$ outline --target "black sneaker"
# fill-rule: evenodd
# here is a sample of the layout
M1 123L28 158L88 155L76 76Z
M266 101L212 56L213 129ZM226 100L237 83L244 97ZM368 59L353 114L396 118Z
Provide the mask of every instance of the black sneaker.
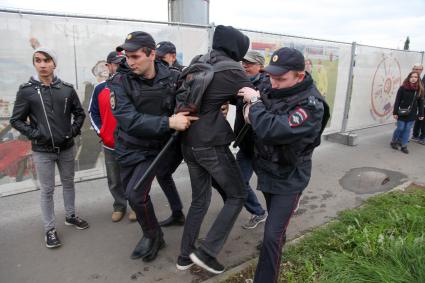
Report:
M79 216L72 215L70 218L66 217L65 224L66 225L70 226L74 226L78 229L81 230L85 229L89 227L89 224L84 220L78 217Z
M394 148L392 149L398 150L399 148L399 147L398 143L394 142L391 142L390 144L391 148Z
M59 239L56 231L55 228L53 228L46 232L45 239L47 249L48 248L55 248L61 246L61 243Z
M176 266L177 269L183 271L189 269L194 264L192 260L189 258L184 257L182 256L178 256Z
M211 256L206 253L201 249L197 249L196 251L190 254L190 258L193 262L194 263L200 267L210 272L215 274L219 274L224 272L224 266L219 263L215 258Z
M407 148L408 147L401 147L401 152L405 153L406 154L410 153L409 152Z

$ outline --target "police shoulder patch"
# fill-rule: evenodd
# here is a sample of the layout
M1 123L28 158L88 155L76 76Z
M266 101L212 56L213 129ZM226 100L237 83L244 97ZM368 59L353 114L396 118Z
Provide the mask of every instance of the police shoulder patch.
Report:
M111 90L110 95L110 101L111 109L114 110L115 110L116 104L116 97L114 91Z
M297 127L302 125L308 118L309 117L307 113L303 108L299 107L298 106L288 117L288 122L291 128Z

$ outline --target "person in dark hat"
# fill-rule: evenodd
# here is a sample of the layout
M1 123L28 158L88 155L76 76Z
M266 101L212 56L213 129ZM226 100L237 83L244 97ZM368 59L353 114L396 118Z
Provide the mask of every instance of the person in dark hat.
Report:
M168 41L161 41L163 42L159 42L156 46L156 54L157 58L161 60L171 67L172 67L180 71L184 68L177 60L176 55L176 48L174 44L172 42Z
M285 242L288 223L297 205L302 192L307 186L310 180L312 164L311 159L314 148L320 144L320 138L329 117L329 108L313 82L312 78L304 69L305 65L304 57L298 50L284 47L273 53L270 64L264 70L270 75L271 89L263 93L247 88L242 88L239 93L247 104L244 111L245 120L251 124L254 132L255 152L254 162L258 179L258 189L262 191L266 201L268 216L265 225L263 241L254 280L257 283L272 283L278 281L282 247Z
M252 129L249 129L244 138L239 145L239 150L236 156L236 159L242 172L248 193L248 197L244 207L252 214L250 220L245 224L242 227L246 229L254 229L261 223L266 221L267 213L262 207L249 183L253 173L254 141ZM253 50L249 50L242 60L242 65L246 74L256 89L262 93L271 87L270 84L270 78L263 70L265 62L265 58L260 52ZM234 128L235 135L238 135L242 129L245 123L243 115L243 102L239 100L236 106L236 114Z
M125 190L121 182L119 165L115 157L114 150L114 132L116 125L116 121L112 113L110 102L110 90L107 85L105 80L97 85L94 89L91 97L88 111L91 123L93 128L101 139L104 152L106 173L108 182L109 189L114 200L113 204L112 221L117 222L123 218L127 210L127 200L125 194ZM121 62L125 61L125 56L123 52L112 51L108 55L106 61L106 67L108 68L109 76L112 77L116 72ZM128 215L130 221L136 221L136 216L132 209Z
M110 103L117 125L115 133L115 153L120 166L122 183L126 190L127 197L130 205L136 213L137 219L143 231L143 236L136 246L131 255L132 260L141 258L145 261L150 261L156 258L158 251L165 246L163 234L155 214L149 194L155 174L159 179L174 172L182 160L179 143L175 143L167 152L163 162L157 167L157 171L150 176L135 191L135 186L144 174L174 131L185 131L197 117L190 117L188 112L174 114L176 85L179 72L155 60L156 52L156 44L151 35L142 31L136 31L127 35L124 43L116 48L117 51L125 51L128 71L118 72L107 84L111 90ZM173 199L178 200L176 204L171 203L172 207L180 206L173 213L180 213L174 217L183 218L181 225L185 222L182 213L182 206L174 183L166 194L168 200L170 194L176 195Z

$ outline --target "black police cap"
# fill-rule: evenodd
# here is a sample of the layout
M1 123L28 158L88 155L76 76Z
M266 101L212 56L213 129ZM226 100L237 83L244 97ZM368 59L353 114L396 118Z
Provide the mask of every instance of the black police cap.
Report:
M303 71L305 67L305 62L303 54L299 51L293 48L284 47L279 49L273 53L269 65L263 70L272 75L278 76L283 75L289 71Z
M125 56L124 55L122 52L113 51L108 54L106 62L110 64L112 63L117 64L121 62Z
M136 51L141 48L146 47L150 48L151 49L155 49L156 44L152 36L148 33L141 31L136 31L127 35L127 36L124 43L116 48L117 49L115 50L119 52L124 50L132 52Z
M174 44L172 42L168 41L161 41L163 42L159 42L156 46L156 55L160 57L162 57L169 53L174 54L176 53L176 48Z

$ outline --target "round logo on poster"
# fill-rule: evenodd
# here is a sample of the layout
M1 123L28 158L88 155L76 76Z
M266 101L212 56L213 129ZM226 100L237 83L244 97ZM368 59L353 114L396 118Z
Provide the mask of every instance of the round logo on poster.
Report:
M371 114L375 120L387 120L391 115L396 94L401 84L401 68L398 60L390 55L383 54L383 58L378 64L372 81L371 100Z

